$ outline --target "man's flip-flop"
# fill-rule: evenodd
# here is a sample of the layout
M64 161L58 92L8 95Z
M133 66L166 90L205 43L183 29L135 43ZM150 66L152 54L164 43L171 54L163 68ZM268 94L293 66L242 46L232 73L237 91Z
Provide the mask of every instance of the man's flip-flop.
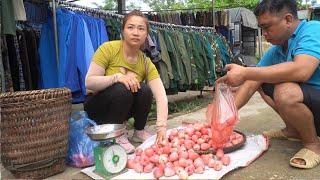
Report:
M301 141L300 139L287 137L282 131L281 129L272 129L268 131L264 131L263 134L264 135L270 138L281 139L283 139L293 141Z
M320 162L320 155L319 155L312 151L308 149L304 148L303 148L295 154L290 160L290 164L291 166L304 169L308 169L316 167ZM296 159L300 159L305 161L305 165L301 164L294 163L293 160Z

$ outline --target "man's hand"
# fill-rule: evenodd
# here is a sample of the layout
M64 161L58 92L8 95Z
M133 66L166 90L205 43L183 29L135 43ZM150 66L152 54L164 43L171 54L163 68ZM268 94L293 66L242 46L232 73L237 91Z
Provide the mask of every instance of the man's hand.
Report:
M246 79L245 77L246 73L246 68L236 64L227 64L225 67L225 68L227 71L226 75L222 77L217 80L218 83L223 82L231 86L239 86L243 84Z
M126 86L127 89L132 91L133 92L137 92L140 88L140 84L136 77L138 76L133 72L131 71L125 71L125 73L122 72L124 75L120 77L118 81Z
M166 134L166 130L161 130L157 132L156 143L157 144L161 144L165 145L167 143Z

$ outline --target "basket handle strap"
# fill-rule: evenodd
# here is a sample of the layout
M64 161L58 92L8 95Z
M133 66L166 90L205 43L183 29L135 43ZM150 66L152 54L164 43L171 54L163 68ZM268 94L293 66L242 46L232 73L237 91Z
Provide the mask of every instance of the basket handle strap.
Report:
M43 168L50 166L51 166L55 163L61 158L65 158L65 156L63 155L59 155L55 157L31 163L18 165L14 165L12 164L6 168L10 171L15 171L22 172L35 170Z

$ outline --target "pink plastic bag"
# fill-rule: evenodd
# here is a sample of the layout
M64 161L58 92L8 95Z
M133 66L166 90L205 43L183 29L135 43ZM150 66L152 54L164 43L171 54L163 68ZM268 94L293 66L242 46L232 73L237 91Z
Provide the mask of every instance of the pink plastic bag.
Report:
M228 142L231 134L232 134L235 125L238 121L238 113L231 90L229 86L223 83L217 83L215 89L214 99L213 103L208 105L206 116L208 121L211 125L212 133L212 145L217 148L222 148L226 142Z

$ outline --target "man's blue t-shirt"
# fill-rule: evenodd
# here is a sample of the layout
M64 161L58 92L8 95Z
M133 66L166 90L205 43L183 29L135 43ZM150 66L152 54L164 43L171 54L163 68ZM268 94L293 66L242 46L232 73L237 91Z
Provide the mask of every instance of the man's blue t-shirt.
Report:
M283 47L279 45L273 45L264 55L260 61L257 65L261 67L264 66L268 66L281 63L288 61L293 61L294 57L298 55L304 54L312 56L320 60L320 21L314 21L306 22L304 19L298 26L288 41L288 49L287 53L283 51ZM314 73L309 80L305 83L314 87L317 89L320 89L320 64L316 69Z

